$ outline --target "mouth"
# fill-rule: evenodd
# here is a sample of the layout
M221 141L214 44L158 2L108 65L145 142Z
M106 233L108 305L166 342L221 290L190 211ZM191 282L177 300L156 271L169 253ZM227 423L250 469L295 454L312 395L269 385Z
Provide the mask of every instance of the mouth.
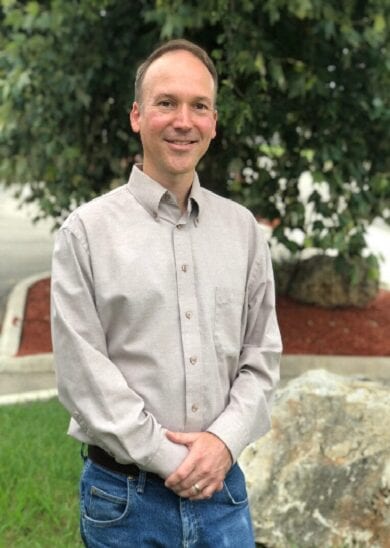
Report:
M165 139L169 150L173 153L180 154L184 154L192 152L198 141L197 140L183 139Z
M166 142L173 145L182 146L186 146L194 144L198 141L194 140L187 140L169 139L165 139Z

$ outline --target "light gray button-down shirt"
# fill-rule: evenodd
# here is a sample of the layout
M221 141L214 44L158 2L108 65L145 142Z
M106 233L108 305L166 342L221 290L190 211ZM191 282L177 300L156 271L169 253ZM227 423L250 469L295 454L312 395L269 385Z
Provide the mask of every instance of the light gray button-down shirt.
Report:
M278 380L281 342L275 311L273 272L267 243L255 219L247 209L200 187L197 175L193 182L186 214L182 214L173 195L134 166L128 183L82 206L72 213L57 234L52 267L52 334L60 400L72 415L69 433L80 441L100 446L122 463L135 462L139 467L166 477L177 468L187 454L187 447L171 443L165 436L166 429L187 432L208 430L224 441L235 460L246 445L267 432L270 426L270 406L273 392Z

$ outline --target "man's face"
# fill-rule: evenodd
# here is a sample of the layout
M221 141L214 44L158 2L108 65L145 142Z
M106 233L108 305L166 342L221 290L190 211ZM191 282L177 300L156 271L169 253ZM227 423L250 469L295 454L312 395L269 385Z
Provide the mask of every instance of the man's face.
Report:
M217 115L213 105L215 92L213 78L203 63L188 51L176 50L165 54L153 62L147 70L143 80L141 104L134 102L130 116L132 130L140 133L143 147L143 169L145 173L162 184L191 183L196 165L207 150L211 139L215 137Z

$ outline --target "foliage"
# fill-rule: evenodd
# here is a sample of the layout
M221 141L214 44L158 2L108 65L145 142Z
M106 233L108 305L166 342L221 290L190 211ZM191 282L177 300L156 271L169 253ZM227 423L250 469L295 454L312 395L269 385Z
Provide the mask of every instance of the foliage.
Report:
M0 547L37 548L74 548L80 545L78 527L78 486L81 467L78 444L66 435L67 424L69 419L68 414L56 399L46 402L40 402L0 407L1 436L0 441Z
M143 22L142 11L147 3L142 0L124 3L114 0L61 0L31 1L1 0L2 13L0 71L0 151L1 157L0 178L8 182L30 183L30 199L39 201L42 215L60 219L73 207L124 181L128 174L130 157L138 150L138 142L129 129L128 113L133 97L134 72L139 59L157 41L157 31Z
M129 160L138 149L138 141L129 134L127 116L135 65L159 39L183 36L198 42L210 51L220 73L219 112L219 135L199 167L205 185L243 201L259 216L275 221L274 237L294 253L310 247L334 251L342 260L364 253L366 225L378 215L390 222L389 144L390 130L390 58L388 38L390 6L386 0L326 0L242 0L200 0L195 3L176 0L121 2L117 0L22 1L1 0L3 23L1 40L5 46L0 59L0 142L2 161L0 179L31 183L33 199L39 199L44 214L60 218L69 207L123 181L128 172ZM310 174L313 183L304 199L302 173ZM372 273L377 262L371 257Z
M259 216L277 221L273 235L293 253L308 247L334 251L340 258L340 267L348 266L350 257L361 255L365 246L364 232L367 224L378 216L390 221L390 163L389 152L390 130L390 58L389 43L390 5L384 0L338 2L319 0L267 0L263 2L248 0L239 3L232 0L201 0L194 5L180 0L158 0L157 9L149 12L148 17L162 26L162 35L168 37L185 35L210 47L221 77L219 105L220 147L208 161L217 166L222 147L229 177L230 190ZM312 182L304 198L303 172ZM371 273L375 275L376 259L370 256Z

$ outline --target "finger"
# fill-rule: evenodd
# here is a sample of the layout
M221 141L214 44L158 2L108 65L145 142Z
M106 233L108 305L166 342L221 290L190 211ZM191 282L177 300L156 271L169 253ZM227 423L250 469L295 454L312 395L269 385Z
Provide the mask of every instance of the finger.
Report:
M174 490L182 490L190 488L196 481L196 479L194 475L191 477L195 470L193 462L187 458L186 458L177 470L168 477L165 482L165 486Z
M191 496L187 498L191 501L196 501L207 500L211 498L211 496L198 495L196 496Z
M191 500L206 500L211 498L218 489L216 489L220 486L215 484L210 484L212 485L205 486L200 493L192 495L188 498Z
M185 498L190 500L192 501L199 500L203 500L212 496L210 495L204 495L203 492L198 494L194 494L192 490L187 490L179 493L178 494L181 498Z
M203 488L204 490L204 484L202 485L199 481L194 483L193 483L188 487L184 488L178 487L173 488L172 490L179 496L185 498L190 498L197 499L202 498Z
M166 431L166 437L171 441L178 444L186 445L190 445L195 442L199 435L199 433L188 433L178 432Z
M188 489L172 489L173 492L178 496L182 498L191 499L201 496L201 494L195 493L192 488Z
M192 469L184 467L184 462L179 469L170 477L166 479L165 485L177 492L187 491L191 489L194 484L205 486L207 484L215 486L215 490L221 491L223 487L223 480L214 476L216 475L207 472L203 472L196 467L195 464L192 464Z
M205 483L205 478L199 477L199 474L195 474L195 469L192 474L191 474L186 478L182 481L170 486L171 489L178 493L184 492L189 493L188 496L195 495L199 494L199 490L202 490Z
M224 482L222 480L222 483L221 481L215 490L218 492L222 491L224 486Z

